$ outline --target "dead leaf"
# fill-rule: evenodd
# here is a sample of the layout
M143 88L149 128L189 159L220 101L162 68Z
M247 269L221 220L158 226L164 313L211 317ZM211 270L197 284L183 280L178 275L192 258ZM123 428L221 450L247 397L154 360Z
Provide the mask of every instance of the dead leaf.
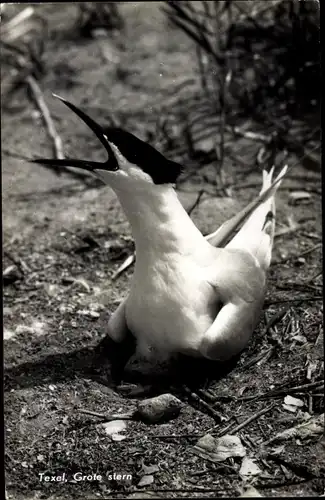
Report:
M3 338L4 340L8 340L14 337L16 333L12 330L10 330L6 328L4 328L3 334Z
M31 325L29 325L19 324L16 328L16 332L14 332L18 335L25 334L30 334L34 335L39 336L45 335L47 332L47 327L46 323L38 320L33 319Z
M154 476L150 474L148 475L144 475L140 480L138 484L139 487L147 486L153 483L154 481Z
M297 398L287 395L284 399L284 404L282 405L285 410L292 412L296 412L299 407L303 407L304 406L304 402L301 400Z
M228 458L239 457L243 457L246 455L246 451L241 442L239 436L227 435L223 436L217 439L210 435L211 434L207 434L198 440L197 444L192 448L193 452L202 458L209 460L213 462L219 462L224 461Z
M148 475L153 474L159 471L159 467L157 465L153 465L147 466L144 464L142 464L142 468L145 475Z
M270 443L276 441L281 441L290 439L294 437L302 439L312 438L324 433L324 414L320 414L322 415L315 416L304 422L288 429L278 434L263 444Z
M281 445L277 447L272 449L272 451L271 449L272 454L278 455L276 454L282 454L285 448L285 445Z
M264 495L262 495L252 486L248 486L244 491L239 497L261 497Z
M116 441L116 442L124 440L127 437L121 434L112 434L111 437L112 441Z
M106 434L110 435L113 441L120 441L126 438L127 437L121 434L120 433L126 430L126 422L122 420L112 420L112 421L101 424L104 427Z
M44 284L44 289L47 294L50 297L57 297L60 293L62 290L62 288L55 284L47 283Z
M289 395L287 395L284 399L284 403L287 404L294 406L300 407L304 406L304 402L300 399L293 397Z
M241 477L246 478L253 476L259 475L262 471L259 467L255 462L254 460L244 456L239 473Z

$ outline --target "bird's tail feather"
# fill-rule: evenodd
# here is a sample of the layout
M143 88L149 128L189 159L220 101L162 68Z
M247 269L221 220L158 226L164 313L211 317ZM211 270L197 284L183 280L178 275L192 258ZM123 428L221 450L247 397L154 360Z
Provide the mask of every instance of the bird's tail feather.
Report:
M227 248L235 248L247 250L256 257L261 267L265 270L270 266L275 227L275 201L274 196L281 183L276 181L286 173L287 167L284 167L273 183L273 188L269 197L255 209L240 230L228 244ZM263 170L263 182L260 196L272 186L272 179L274 171L274 167L268 172Z
M216 247L225 247L230 240L239 230L247 219L253 214L253 212L275 193L277 188L277 183L280 183L285 175L287 170L287 166L285 166L277 177L272 183L270 187L263 190L270 180L270 176L267 172L263 173L263 180L266 179L263 183L262 192L238 213L230 219L226 221L215 231L205 236L206 240L212 245Z

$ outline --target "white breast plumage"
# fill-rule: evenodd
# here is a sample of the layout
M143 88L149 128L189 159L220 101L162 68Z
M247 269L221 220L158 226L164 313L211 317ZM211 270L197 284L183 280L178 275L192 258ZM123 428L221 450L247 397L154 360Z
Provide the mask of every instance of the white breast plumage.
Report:
M138 267L135 271L134 277L126 307L126 320L129 328L137 338L138 352L141 356L150 357L157 357L158 352L160 359L169 357L174 352L190 353L196 351L200 337L211 325L216 315L216 292L205 279L202 268L200 268L189 258L171 257L157 261L143 269Z

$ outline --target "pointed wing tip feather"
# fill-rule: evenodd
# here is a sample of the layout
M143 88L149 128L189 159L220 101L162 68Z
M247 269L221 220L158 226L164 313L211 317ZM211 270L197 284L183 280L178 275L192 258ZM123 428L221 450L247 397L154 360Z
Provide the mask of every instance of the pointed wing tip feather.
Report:
M206 239L214 246L224 246L226 241L237 228L251 215L254 210L269 198L274 195L286 173L288 169L288 165L285 165L275 180L253 200L236 215L227 221L216 231L206 236ZM268 174L263 172L263 176Z
M275 183L279 182L286 174L288 169L288 165L286 164L281 170L277 177L276 178L274 182Z
M263 170L262 173L262 184L264 187L267 177L268 174L266 170Z

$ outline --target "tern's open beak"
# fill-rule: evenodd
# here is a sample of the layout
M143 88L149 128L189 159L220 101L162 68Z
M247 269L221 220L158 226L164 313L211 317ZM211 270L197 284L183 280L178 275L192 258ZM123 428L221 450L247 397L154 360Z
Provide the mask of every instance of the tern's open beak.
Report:
M101 126L100 126L87 115L71 103L57 95L53 94L53 96L58 98L75 113L85 122L94 133L104 147L108 154L108 158L106 162L97 162L74 159L36 159L30 160L34 163L59 167L65 167L69 166L76 167L90 171L98 169L102 170L115 171L119 169L117 160L105 134Z

